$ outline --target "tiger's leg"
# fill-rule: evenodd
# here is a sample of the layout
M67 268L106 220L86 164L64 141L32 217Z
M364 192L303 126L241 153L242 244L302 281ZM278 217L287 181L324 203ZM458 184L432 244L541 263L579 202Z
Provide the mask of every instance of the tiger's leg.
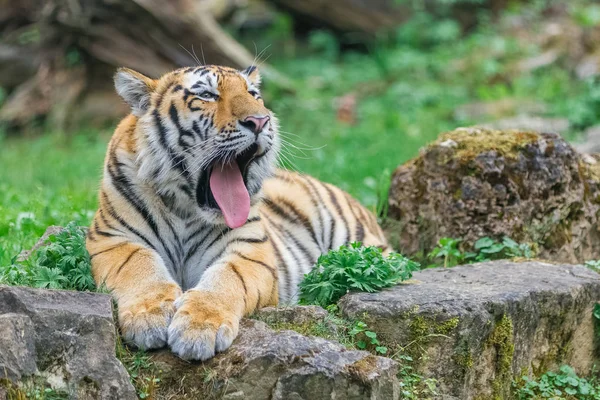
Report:
M167 342L167 330L170 321L175 312L174 300L183 292L171 277L158 253L137 243L132 243L125 237L113 231L114 236L104 236L92 227L88 235L87 248L90 253L94 278L99 287L105 286L110 290L118 305L118 316L121 333L125 339L143 349L158 348L165 346ZM101 230L105 235L108 233Z
M271 244L265 236L263 240L250 242L234 241L230 242L221 258L205 271L200 281L196 287L185 292L175 303L177 310L168 330L168 341L173 352L184 359L196 359L205 360L228 348L237 335L241 318L252 313L257 309L269 305L276 305L278 300L277 273Z

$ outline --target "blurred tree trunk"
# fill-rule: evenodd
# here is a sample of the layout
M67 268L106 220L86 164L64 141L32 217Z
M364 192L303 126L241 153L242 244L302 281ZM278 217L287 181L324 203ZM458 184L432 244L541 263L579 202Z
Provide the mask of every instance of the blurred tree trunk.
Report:
M294 15L301 23L314 26L328 27L339 32L355 32L373 35L384 29L396 26L410 17L410 7L404 4L400 5L394 0L268 0Z
M9 94L0 111L0 120L18 127L43 118L55 129L69 129L83 122L100 122L114 120L127 112L112 90L112 75L116 67L127 66L154 78L174 68L206 62L242 68L252 64L254 57L244 48L220 28L213 15L213 10L224 10L227 0L45 0L0 0L0 84Z
M440 0L420 0L416 2L410 1L386 0L267 0L289 12L303 24L313 27L327 27L341 33L360 33L371 36L387 29L393 28L408 20L418 10L425 11L437 16L450 17L458 21L463 29L468 29L475 25L477 20L479 11L486 10L495 15L510 4L510 0L485 0L477 3L472 0L459 0L451 2Z

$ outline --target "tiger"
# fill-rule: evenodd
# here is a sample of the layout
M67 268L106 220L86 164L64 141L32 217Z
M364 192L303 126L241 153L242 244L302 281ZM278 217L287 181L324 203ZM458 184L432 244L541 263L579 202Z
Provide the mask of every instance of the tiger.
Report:
M109 290L116 302L119 330L125 341L143 349L169 347L173 353L185 360L206 360L227 349L238 334L241 319L266 306L294 303L298 297L298 285L322 253L350 242L359 242L389 251L388 244L374 214L341 189L304 174L278 168L278 156L281 145L278 119L265 105L260 92L261 75L255 65L242 70L222 66L203 65L181 68L154 79L127 68L118 69L114 78L116 92L132 110L118 125L107 147L99 193L99 205L85 239L95 282Z

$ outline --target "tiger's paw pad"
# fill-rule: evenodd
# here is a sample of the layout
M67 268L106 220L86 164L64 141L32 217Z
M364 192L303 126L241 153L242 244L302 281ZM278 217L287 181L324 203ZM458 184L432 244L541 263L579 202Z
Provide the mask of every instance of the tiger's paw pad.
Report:
M126 341L142 349L152 349L165 347L168 340L168 326L175 313L176 309L174 304L176 299L182 294L181 290L177 285L173 284L160 288L153 288L151 294L141 296L129 304L119 304L119 323L122 335Z
M187 291L175 304L177 310L168 329L168 343L172 351L181 358L187 360L206 360L212 357L218 352L227 350L237 335L239 328L239 318L226 306L208 294L195 290Z

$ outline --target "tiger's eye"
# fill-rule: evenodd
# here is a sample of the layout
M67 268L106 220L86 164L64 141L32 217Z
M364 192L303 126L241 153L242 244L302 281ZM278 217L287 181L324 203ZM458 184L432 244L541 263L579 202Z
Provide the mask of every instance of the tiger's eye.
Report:
M208 100L216 100L218 97L219 96L209 91L204 91L197 96L201 98L201 99Z

